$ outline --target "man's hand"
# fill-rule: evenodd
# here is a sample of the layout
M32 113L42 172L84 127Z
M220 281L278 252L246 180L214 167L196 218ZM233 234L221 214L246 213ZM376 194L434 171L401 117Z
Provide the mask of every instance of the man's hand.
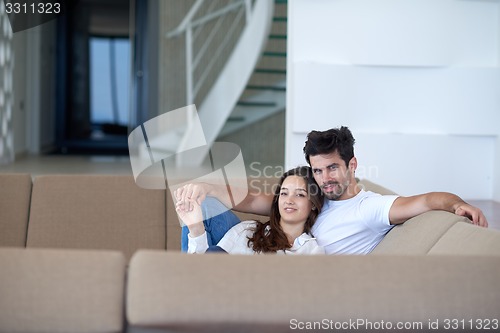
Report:
M454 213L460 216L463 216L469 218L472 222L474 224L483 227L488 227L488 223L482 211L478 208L464 202L458 204L456 204L454 208L455 209Z
M267 194L262 191L258 191L255 193L249 193L247 186L241 188L234 186L230 188L226 185L219 185L208 183L191 183L178 188L174 192L174 198L176 202L176 208L188 212L192 210L195 202L200 206L207 196L213 197L220 201L222 204L230 209L234 209L241 212L263 215L269 215L273 200L273 194ZM238 198L245 197L242 201L237 203L235 207L231 197Z

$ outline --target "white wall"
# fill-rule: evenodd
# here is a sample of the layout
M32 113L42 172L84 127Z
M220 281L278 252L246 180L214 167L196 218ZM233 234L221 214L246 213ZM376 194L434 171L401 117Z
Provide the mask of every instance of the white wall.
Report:
M344 125L351 129L356 139L355 151L360 166L356 176L375 181L404 195L433 191L451 191L467 199L494 199L500 201L500 176L500 74L499 63L500 1L496 0L295 0L288 3L288 32L286 162L287 167L305 163L302 151L307 132L314 129L321 130Z
M13 83L14 89L13 121L14 143L15 155L30 154L38 154L53 148L55 140L55 55L55 35L56 21L50 21L42 25L18 32L13 34L13 45L15 58Z
M15 154L18 155L26 152L27 148L27 137L26 125L27 121L26 108L26 91L27 73L26 75L27 36L26 31L22 31L13 34L13 46L15 59L13 80L14 90L13 117L14 147Z

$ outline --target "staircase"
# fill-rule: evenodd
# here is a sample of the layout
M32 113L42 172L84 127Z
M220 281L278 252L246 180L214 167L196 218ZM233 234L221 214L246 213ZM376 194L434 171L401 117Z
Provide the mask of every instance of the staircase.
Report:
M286 1L277 0L273 3L269 0L242 0L226 1L224 6L200 17L197 12L206 5L211 6L215 1L196 0L179 26L166 34L166 38L174 38L180 35L185 35L186 45L186 107L165 113L146 122L132 131L129 137L129 148L134 176L146 172L148 168L155 174L165 173L164 160L174 158L177 169L201 166L208 156L209 149L218 137L231 133L285 109L286 49ZM218 22L226 13L233 15L235 24L228 29L219 32L223 37L223 44L231 39L238 28L238 22L246 22L227 61L215 78L205 72L212 69L211 62L201 68L203 72L195 77L196 66L201 63L205 45L214 44L211 40L202 41L203 46L194 52L192 41L206 22ZM206 94L201 94L204 84L211 83ZM198 112L194 106L195 100L201 99L200 95L204 96L197 106ZM179 116L186 118L179 124ZM212 30L206 30L211 38ZM186 153L195 150L196 154ZM208 61L214 60L212 55ZM217 44L216 47L225 47Z
M287 0L274 0L274 14L270 33L263 53L242 95L218 136L220 138L240 130L245 127L264 119L279 112L283 112L286 107L286 63L287 21Z

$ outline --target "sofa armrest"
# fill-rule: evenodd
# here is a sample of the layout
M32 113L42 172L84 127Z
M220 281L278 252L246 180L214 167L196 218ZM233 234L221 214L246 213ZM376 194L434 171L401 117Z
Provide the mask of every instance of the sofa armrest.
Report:
M394 227L375 248L372 252L374 254L427 254L443 235L447 233L449 229L459 222L470 222L467 218L443 211L431 211L419 215L410 219L404 223Z
M0 332L21 332L25 333L38 332L119 332L123 330L124 315L123 311L125 276L125 259L122 253L111 251L97 251L0 248Z
M459 222L452 226L436 243L430 250L428 254L435 255L446 255L450 254L457 255L500 255L500 231L481 227L468 223Z

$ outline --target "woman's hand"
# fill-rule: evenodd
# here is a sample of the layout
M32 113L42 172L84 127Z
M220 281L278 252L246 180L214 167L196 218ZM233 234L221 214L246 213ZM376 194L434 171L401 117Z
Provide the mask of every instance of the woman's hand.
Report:
M198 207L204 201L206 197L209 192L208 184L202 183L191 183L183 186L175 190L174 194L176 201L176 210L181 210L187 212L192 211L194 207L194 203L198 203Z
M193 208L189 212L176 206L176 211L178 215L182 221L188 228L190 232L191 237L197 237L201 235L205 232L203 221L203 217L201 207L195 200L192 203Z

